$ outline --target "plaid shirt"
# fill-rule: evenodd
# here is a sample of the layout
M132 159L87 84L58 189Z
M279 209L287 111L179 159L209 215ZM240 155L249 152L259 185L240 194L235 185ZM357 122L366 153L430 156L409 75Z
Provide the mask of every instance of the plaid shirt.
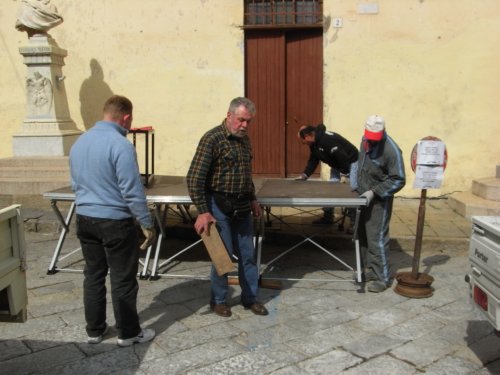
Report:
M252 169L251 165L252 153L250 142L248 137L239 138L232 135L227 128L224 121L221 125L217 126L204 134L199 143L187 175L187 184L190 196L199 213L204 213L208 212L206 193L212 191L234 194L247 193L255 200L255 189L252 180Z

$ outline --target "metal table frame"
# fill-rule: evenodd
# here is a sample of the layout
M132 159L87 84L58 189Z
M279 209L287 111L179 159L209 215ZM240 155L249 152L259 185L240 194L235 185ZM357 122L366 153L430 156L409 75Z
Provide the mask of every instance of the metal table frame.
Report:
M75 196L70 188L66 188L44 193L44 198L51 199L51 206L62 227L62 229L55 249L47 272L48 275L54 274L59 271L72 272L81 272L80 270L68 268L57 269L57 261L65 259L81 250L80 247L73 250L61 257L61 253L64 242L69 231L69 227L75 211ZM65 202L72 202L65 218L63 216L57 204L62 201Z
M208 279L208 277L190 275L168 274L163 274L158 272L162 267L170 263L176 258L185 252L202 242L201 238L178 251L170 257L160 262L160 253L163 243L167 237L165 231L168 212L170 206L174 205L178 207L183 217L190 217L187 207L193 203L188 195L177 196L148 196L148 200L154 201L153 216L159 230L154 253L152 247L148 248L143 269L141 273L141 278L149 278L153 280L157 279L162 276L167 277L198 279ZM153 263L150 271L149 266L152 256Z
M353 230L353 240L355 248L356 264L355 269L349 265L330 251L312 239L315 237L321 235L321 233L309 234L300 233L303 239L287 249L277 256L266 263L261 272L262 273L275 262L308 241L309 242L332 258L340 263L350 270L356 271L357 282L361 282L361 259L359 241L357 235L360 213L360 207L366 205L366 200L363 198L332 198L328 199L324 198L259 198L259 203L265 207L290 207L301 208L324 207L337 207L354 208L356 212ZM303 279L279 278L266 277L267 279L295 281ZM292 225L286 222L280 217L272 215L279 221L290 227L295 229ZM336 281L347 281L351 282L353 280L333 279ZM312 281L334 281L332 280L309 280Z
M302 234L302 240L271 260L261 269L261 258L263 242L265 235L264 215L260 217L254 239L257 252L257 261L260 276L273 263L306 242L309 242L351 270L355 270L358 282L361 282L361 261L359 243L357 232L361 207L366 205L366 199L358 197L342 198L314 198L260 197L257 190L258 201L265 208L278 207L337 207L354 208L356 212L353 234L353 240L355 248L356 264L355 269L312 239L319 233L312 235ZM165 225L169 209L174 205L179 209L181 215L185 218L190 218L188 208L192 203L186 189L186 194L168 195L154 195L154 188L150 192L146 191L148 203L153 204L153 216L158 229L158 237L156 243L148 248L145 255L144 261L140 261L142 268L138 276L143 279L156 279L162 276L181 278L207 279L208 277L188 275L176 275L169 273L159 273L160 269L188 250L200 243L201 239L192 243L161 262L159 257L162 245L166 238ZM83 271L67 268L57 268L58 261L65 259L80 250L80 247L62 256L61 251L66 237L68 233L70 224L75 211L74 194L69 187L48 192L44 194L44 198L50 199L52 207L62 226L62 230L47 273L53 274L59 271L72 272L81 272ZM59 201L71 202L70 209L64 218L57 205ZM182 182L170 185L180 189ZM347 281L342 279L322 280L323 281ZM287 225L281 217L273 216ZM281 280L296 280L285 278L273 278Z
M155 171L154 158L155 150L155 134L153 126L145 126L147 127L135 128L131 128L127 134L132 134L132 142L135 148L136 146L136 142L137 134L144 134L145 140L145 172L140 175L144 177L144 185L149 188L151 180L154 178ZM151 139L151 148L149 147L150 143L150 137ZM151 171L149 170L151 165Z

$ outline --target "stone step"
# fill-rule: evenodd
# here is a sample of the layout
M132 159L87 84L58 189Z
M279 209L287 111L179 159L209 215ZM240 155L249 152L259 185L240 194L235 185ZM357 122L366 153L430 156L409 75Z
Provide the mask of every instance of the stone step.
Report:
M69 168L69 156L29 156L24 157L18 156L16 157L0 158L0 167L27 167L25 168L34 167L64 167Z
M46 156L20 157L0 158L0 194L42 194L47 191L70 185L69 159L68 156Z
M500 216L500 202L485 199L476 195L471 192L455 192L448 199L448 204L454 211L467 218L478 215L493 216Z
M0 179L0 194L4 195L23 194L42 194L45 192L70 185L70 181L69 178L63 178L59 177L47 176L47 178L41 178L36 179L30 178L4 178Z
M471 190L473 194L485 199L500 202L500 178L496 178L488 178L478 179L473 181Z
M0 181L7 178L27 178L36 179L43 178L41 179L61 178L65 179L69 181L70 175L69 167L58 166L30 167L0 167Z

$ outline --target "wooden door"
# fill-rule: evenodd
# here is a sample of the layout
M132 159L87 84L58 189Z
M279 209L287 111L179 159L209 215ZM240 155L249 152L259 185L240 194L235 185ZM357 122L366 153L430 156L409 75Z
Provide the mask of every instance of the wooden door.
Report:
M285 173L284 165L285 155L285 125L286 121L285 104L285 36L281 31L255 31L246 35L246 76L245 95L255 103L257 110L257 114L250 127L250 135L254 155L253 164L253 172L257 175L276 177L283 177Z
M246 85L246 95L256 103L257 115L251 127L250 133L254 154L253 170L256 175L276 177L288 177L300 174L303 170L309 155L309 149L298 142L297 133L301 125L322 123L323 95L323 86L322 29L299 29L295 30L246 30L246 65L245 69Z

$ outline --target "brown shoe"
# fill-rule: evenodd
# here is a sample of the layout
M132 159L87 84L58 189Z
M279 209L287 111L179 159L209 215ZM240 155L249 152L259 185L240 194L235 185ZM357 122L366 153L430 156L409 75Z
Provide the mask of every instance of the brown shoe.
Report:
M211 310L216 314L222 317L229 317L232 315L231 308L225 304L218 304L210 303Z
M254 314L259 315L268 315L268 311L264 305L260 303L256 302L255 303L248 305L244 305L245 309L250 309Z

